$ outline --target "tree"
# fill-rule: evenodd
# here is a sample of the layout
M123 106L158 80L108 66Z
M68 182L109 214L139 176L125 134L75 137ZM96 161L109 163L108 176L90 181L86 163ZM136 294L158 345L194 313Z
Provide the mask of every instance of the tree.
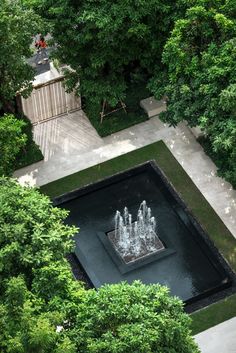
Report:
M182 120L186 120L190 126L199 126L208 136L212 149L217 153L220 171L229 181L236 185L236 121L235 117L236 111L235 100L236 74L236 54L235 50L236 38L236 22L235 18L236 6L234 2L224 1L206 1L196 0L191 2L192 7L187 10L184 18L176 21L174 29L164 48L163 57L163 62L168 68L168 74L164 83L159 86L160 82L157 77L153 79L151 87L156 97L160 97L165 93L168 97L168 111L162 115L162 119L174 126Z
M4 178L0 178L0 283L0 287L5 284L3 281L13 276L24 275L28 284L31 285L34 275L34 271L57 261L64 262L64 257L68 252L72 251L74 243L72 237L77 230L75 226L67 226L63 222L67 215L67 211L53 207L49 198L43 195L36 189L28 187L23 187L18 184L16 180Z
M183 306L181 301L174 297L170 297L168 293L168 289L159 285L144 285L137 281L130 285L124 282L112 285L106 285L102 287L97 291L93 290L86 291L83 298L82 303L78 305L78 311L76 323L72 329L68 332L68 336L76 343L77 348L77 352L97 353L101 352L114 353L125 353L133 352L137 353L166 352L176 352L197 353L199 351L190 334L189 326L190 320L188 316L183 311Z
M0 351L4 353L52 353L77 353L74 349L75 345L64 333L75 321L78 306L85 291L82 284L74 279L65 255L73 249L73 234L78 230L74 227L66 226L63 221L67 215L66 211L53 207L48 197L41 194L35 188L21 187L16 180L1 177L0 182L0 327Z
M22 131L25 125L23 121L16 119L12 114L6 114L2 117L0 117L0 175L11 175L14 170L14 163L17 156L19 152L24 146L26 144L27 138L25 134Z
M30 57L32 54L30 47L32 40L32 36L39 31L41 24L39 16L32 10L24 8L21 0L1 0L0 11L0 39L1 45L0 68L0 109L6 112L13 111L12 101L18 91L23 90L22 95L27 96L31 91L32 87L31 82L34 77L34 71L27 63L26 59Z
M80 299L77 303L75 322L66 316L63 304L56 310L45 304L44 300L29 290L22 276L18 276L7 280L5 293L0 298L0 322L1 326L0 337L0 346L1 352L14 353L57 353L102 352L113 353L140 352L145 353L157 352L161 353L170 352L200 353L190 334L189 328L190 318L183 311L182 303L179 299L170 297L167 288L156 285L144 285L137 281L131 285L123 283L101 287L98 291L92 290L80 291Z
M172 1L160 0L153 0L146 2L141 0L134 2L127 0L118 0L111 2L107 0L99 1L76 1L64 0L53 4L50 0L36 1L38 5L37 10L48 17L53 25L52 34L56 44L56 56L61 62L69 65L72 70L66 70L68 90L75 89L93 104L100 104L105 101L113 108L119 101L124 99L126 92L127 81L132 73L137 74L139 70L145 70L148 75L160 66L160 61L162 49L178 9ZM77 85L79 79L81 86Z
M20 114L16 116L19 120L24 122L24 125L22 131L27 137L26 143L21 149L17 155L16 158L14 165L14 170L25 167L33 163L35 163L43 159L44 158L40 149L38 145L35 143L33 133L33 126L31 121L25 116L21 114Z
M62 352L62 348L64 349L63 353L77 353L72 349L74 345L69 338L60 333L60 328L66 318L62 307L60 311L45 309L45 305L43 301L27 289L27 286L22 276L14 277L7 281L6 290L0 301L0 322L1 326L0 337L0 348L2 353L51 353Z
M69 328L74 323L78 310L78 305L81 301L85 290L81 282L74 279L72 275L71 269L65 259L59 261L55 261L48 264L38 269L34 270L33 275L32 288L32 292L45 301L46 305L45 310L56 311L63 312L65 319L67 323L63 325L65 329L69 324Z

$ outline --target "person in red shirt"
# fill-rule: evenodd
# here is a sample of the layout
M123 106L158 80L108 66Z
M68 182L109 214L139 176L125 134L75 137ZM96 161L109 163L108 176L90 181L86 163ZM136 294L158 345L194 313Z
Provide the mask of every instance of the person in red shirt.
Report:
M39 41L37 41L35 42L35 46L38 50L42 48L46 48L47 46L47 44L43 36L40 35L40 37Z
M47 46L47 44L43 36L40 36L39 46L42 48L46 48Z
M47 44L43 36L41 34L40 37L38 41L36 39L35 44L36 49L37 47L37 51L36 60L38 65L42 64L46 64L44 63L48 62L47 48Z

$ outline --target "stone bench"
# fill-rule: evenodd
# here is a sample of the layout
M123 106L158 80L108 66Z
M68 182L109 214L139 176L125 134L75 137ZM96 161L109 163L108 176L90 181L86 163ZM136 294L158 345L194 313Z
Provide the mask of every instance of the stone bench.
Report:
M149 118L160 114L161 112L166 111L166 103L164 99L159 101L157 100L153 97L149 97L140 101L140 105L144 110L147 114Z

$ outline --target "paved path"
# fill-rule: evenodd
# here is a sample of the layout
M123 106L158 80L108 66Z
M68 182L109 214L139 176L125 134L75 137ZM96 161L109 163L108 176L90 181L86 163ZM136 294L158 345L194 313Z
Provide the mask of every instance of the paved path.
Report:
M26 182L39 186L84 169L136 149L157 141L163 140L176 158L190 176L199 189L235 237L236 237L236 191L232 189L231 185L220 178L216 176L216 168L213 162L207 157L202 149L189 129L182 123L175 129L164 124L156 117L144 122L102 139L91 125L89 121L83 112L79 111L69 115L51 120L48 122L35 126L34 130L35 140L40 146L45 157L45 160L22 169L18 170L14 174L22 184Z
M48 175L42 175L45 173L39 173L35 181L38 185L42 185L40 180L44 181L45 176L45 180L53 180L58 178L63 169L63 161L60 169L57 164L57 171L59 168L59 176L56 174L51 174L52 169L60 159L68 159L68 164L73 164L73 160L72 156L76 155L81 156L83 151L89 151L102 145L103 145L103 141L94 128L92 127L90 122L82 110L81 110L74 113L50 120L46 122L34 126L34 140L39 145L44 156L44 162L40 164L47 166L46 169L50 174L46 173ZM30 166L28 170L31 170Z
M231 319L209 329L195 336L195 339L202 353L236 353L236 317Z

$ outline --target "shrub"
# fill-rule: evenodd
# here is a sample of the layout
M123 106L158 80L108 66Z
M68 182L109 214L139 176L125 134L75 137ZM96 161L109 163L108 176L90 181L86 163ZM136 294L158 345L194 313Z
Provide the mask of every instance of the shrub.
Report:
M26 143L20 150L16 157L16 159L14 167L15 170L29 165L33 163L35 163L43 159L43 155L38 145L34 142L33 137L32 129L33 129L32 125L30 121L27 117L23 116L20 116L19 119L24 122L23 130L22 130L25 135L27 136L27 140Z
M76 343L78 352L95 353L103 352L112 353L130 353L173 352L197 353L199 350L191 337L189 327L190 319L183 311L183 304L178 298L169 296L169 292L167 288L159 285L145 285L137 281L130 285L124 282L112 285L106 285L102 287L97 291L93 290L88 290L83 297L82 303L78 305L78 313L76 323L73 329L70 333Z
M27 187L22 187L15 180L2 177L0 180L0 280L21 274L23 273L29 284L32 280L33 270L47 265L52 262L59 261L63 261L65 255L72 250L73 246L72 236L78 229L65 225L63 222L67 215L67 211L53 207L49 198L39 193L38 189Z
M7 176L11 175L14 170L14 165L16 157L20 150L25 146L27 139L26 134L23 133L23 129L25 125L24 122L17 119L11 114L6 114L2 117L0 117L0 175L3 175Z

